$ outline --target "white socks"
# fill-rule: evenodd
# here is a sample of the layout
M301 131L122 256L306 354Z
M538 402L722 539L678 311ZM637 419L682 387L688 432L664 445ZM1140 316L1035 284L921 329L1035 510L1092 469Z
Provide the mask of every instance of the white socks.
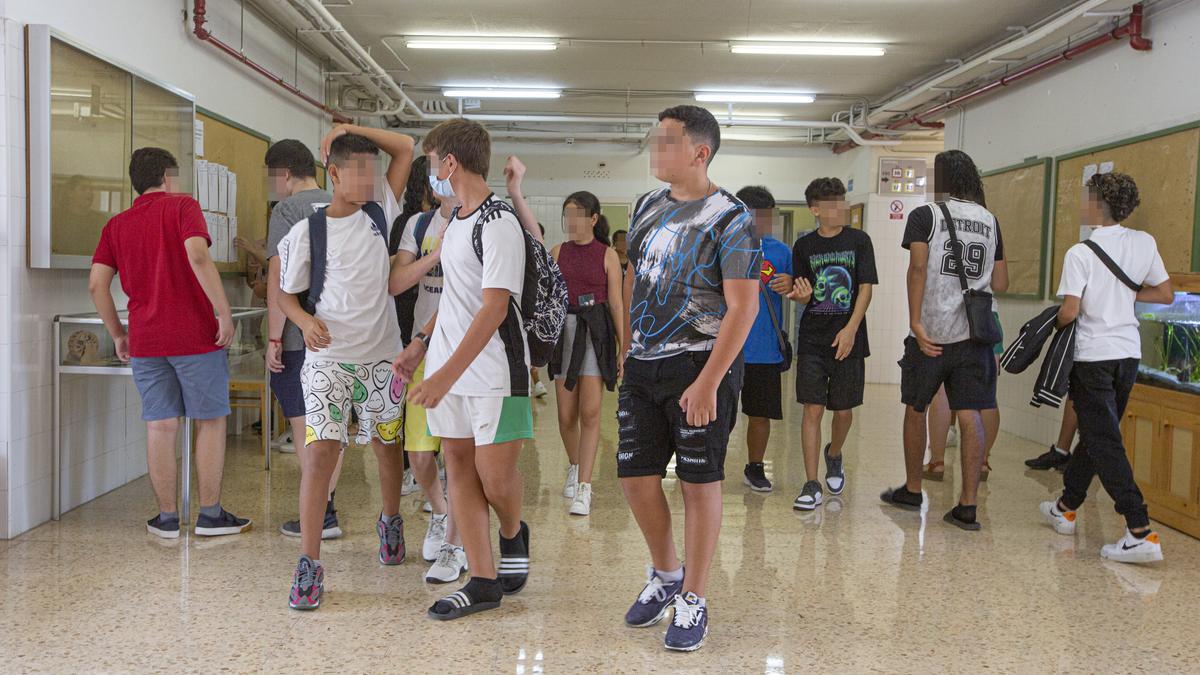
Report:
M681 566L679 569L669 572L668 571L656 570L656 575L662 580L666 582L671 583L682 581L684 577L684 571Z
M1060 448L1056 445L1053 446L1054 451L1064 456L1069 456L1070 452L1066 450L1064 450Z

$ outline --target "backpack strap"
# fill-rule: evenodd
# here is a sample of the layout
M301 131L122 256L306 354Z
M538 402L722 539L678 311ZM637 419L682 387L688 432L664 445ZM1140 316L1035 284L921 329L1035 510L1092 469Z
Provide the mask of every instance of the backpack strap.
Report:
M373 227L380 236L386 249L388 242L388 229L386 216L382 207L378 202L365 202L361 208L370 218Z
M506 211L517 217L516 212L504 201L498 199L494 199L482 206L480 214L475 221L472 236L472 243L477 257L481 264L483 260L482 231L483 225L495 214L502 211ZM522 224L521 229L523 234L528 235Z
M302 303L308 313L313 314L322 293L326 275L328 238L326 206L318 209L307 219L310 245L310 281L308 289Z
M419 215L414 231L414 236L417 247L416 259L421 258L423 254L422 250L423 242L436 209L432 209Z
M1133 291L1137 293L1143 290L1143 286L1134 282L1100 246L1092 240L1088 239L1083 242L1121 282Z

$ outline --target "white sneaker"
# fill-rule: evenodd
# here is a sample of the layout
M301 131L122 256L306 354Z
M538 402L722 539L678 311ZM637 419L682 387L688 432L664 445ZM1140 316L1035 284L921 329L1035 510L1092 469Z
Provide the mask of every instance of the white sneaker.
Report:
M575 464L571 464L568 469L567 476L563 493L563 497L569 499L574 499L578 482L579 465Z
M590 514L590 508L592 496L591 485L588 483L579 483L575 492L575 495L569 511L570 515L587 516Z
M425 513L432 513L432 507L430 501L425 501L421 510Z
M1145 538L1137 538L1127 529L1123 537L1115 543L1103 546L1101 550L1101 556L1114 562L1133 563L1148 563L1164 560L1159 535L1155 532L1150 532Z
M1057 505L1057 500L1043 501L1039 507L1041 513L1046 522L1058 533L1066 535L1073 535L1076 530L1076 517L1077 515L1075 511L1060 511Z
M434 562L437 558L440 550L445 543L447 514L436 515L436 514L431 517L423 543L422 554L425 561L430 562Z
M275 440L272 445L279 451L283 453L295 453L296 451L290 431L286 431Z
M450 583L456 581L468 568L466 555L462 547L449 544L444 544L439 551L436 562L430 568L425 577L427 583Z
M404 472L401 494L403 496L407 496L415 492L420 489L419 486L411 469L406 469Z
M544 384L540 381L535 383L533 391L536 398L540 398L545 397L548 391Z

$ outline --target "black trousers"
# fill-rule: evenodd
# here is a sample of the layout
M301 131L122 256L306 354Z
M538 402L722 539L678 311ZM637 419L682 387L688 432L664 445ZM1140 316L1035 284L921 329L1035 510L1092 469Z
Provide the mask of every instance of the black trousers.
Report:
M1147 508L1142 494L1136 484L1123 442L1120 426L1137 374L1138 358L1097 362L1075 362L1070 375L1070 396L1078 417L1080 440L1065 469L1062 502L1068 509L1075 510L1084 503L1093 477L1098 476L1103 487L1115 501L1115 510L1125 518L1129 529L1146 528L1149 524Z

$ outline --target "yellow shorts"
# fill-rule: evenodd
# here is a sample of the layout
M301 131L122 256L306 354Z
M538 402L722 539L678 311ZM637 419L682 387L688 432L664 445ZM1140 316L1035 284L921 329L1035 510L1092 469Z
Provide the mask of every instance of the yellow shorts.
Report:
M427 425L427 416L425 408L406 401L404 450L410 452L437 452L440 448L440 438L431 435ZM423 380L425 364L423 360L413 373L413 379L409 386L409 390Z

